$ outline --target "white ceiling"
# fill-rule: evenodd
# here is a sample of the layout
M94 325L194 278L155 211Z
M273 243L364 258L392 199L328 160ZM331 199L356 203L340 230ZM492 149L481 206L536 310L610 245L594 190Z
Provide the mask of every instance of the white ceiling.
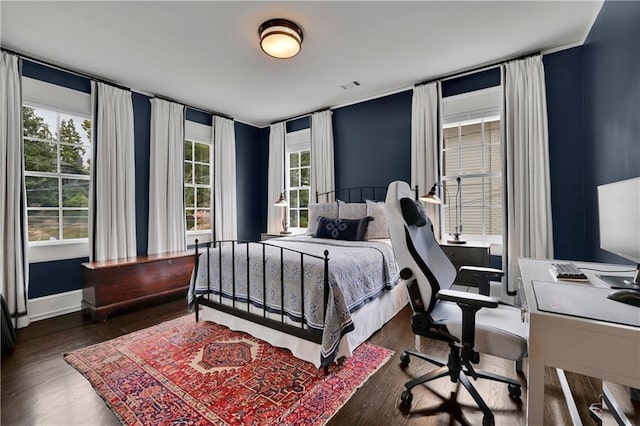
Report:
M73 70L94 75L132 88L143 93L163 95L194 107L215 111L254 125L261 126L307 112L331 106L341 105L406 87L418 82L533 52L583 42L602 5L602 1L425 2L318 1L284 2L257 1L201 2L135 1L119 2L15 2L4 0L0 2L1 25L0 40L3 47ZM268 57L260 50L257 31L261 22L273 18L287 18L299 24L305 34L301 53L292 59L279 60ZM355 80L363 84L349 91L339 87Z

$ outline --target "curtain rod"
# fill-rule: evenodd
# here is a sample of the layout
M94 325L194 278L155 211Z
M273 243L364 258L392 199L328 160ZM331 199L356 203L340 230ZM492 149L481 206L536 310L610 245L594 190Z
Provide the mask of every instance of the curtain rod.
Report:
M302 118L308 116L310 116L315 113L321 112L327 110L331 110L331 107L323 107L323 108L315 110L294 116L283 120L279 120L271 123L269 124L275 124L281 122L287 123L287 122Z
M135 91L130 88L94 75L67 68L65 68L47 61L13 50L1 46L1 50L32 62L36 63L65 72L73 74L87 79L106 84L131 92ZM213 111L210 111L187 105L186 103L175 100L168 97L156 94L153 94L153 97L181 104L191 109L233 120L233 118L225 114Z
M494 68L498 67L508 62L525 59L531 57L541 54L541 51L535 51L537 52L530 53L516 57L473 68L465 71L459 71L455 73L449 74L433 79L431 79L415 84L415 88L416 87L439 81L443 82L468 75L473 74L484 71Z
M58 65L27 55L23 53L2 47L1 50L19 57L22 59L26 59L32 62L36 63L65 72L73 74L87 79L106 84L116 87L120 89L128 91L132 91L131 88L116 83L97 76L62 67Z
M188 105L185 103L178 100L161 95L154 95L153 97L185 106L187 108L205 113L209 114L213 116L217 116L228 119L233 120L233 118L225 114L213 111L206 110Z

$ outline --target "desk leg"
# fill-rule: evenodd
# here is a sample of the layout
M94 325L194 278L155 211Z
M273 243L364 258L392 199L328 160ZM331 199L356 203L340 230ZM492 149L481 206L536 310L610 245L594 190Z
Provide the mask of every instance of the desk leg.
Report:
M536 323L535 314L531 314L530 321L528 359L527 392L527 424L531 426L539 426L543 425L544 413L544 390L545 372L544 349L544 337L541 325Z

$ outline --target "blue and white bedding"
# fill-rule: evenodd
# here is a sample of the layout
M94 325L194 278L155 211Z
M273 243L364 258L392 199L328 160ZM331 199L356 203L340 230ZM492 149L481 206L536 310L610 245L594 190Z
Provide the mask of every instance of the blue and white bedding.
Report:
M321 361L324 366L334 360L341 337L354 329L351 314L368 301L374 299L395 286L399 280L399 274L391 246L385 241L350 241L330 240L299 236L271 239L265 243L266 308L268 312L281 313L281 294L284 294L284 313L289 319L299 322L302 316L301 301L304 300L304 314L307 330L322 333ZM235 299L262 308L265 304L263 292L263 244L249 243L249 291L247 296L247 244L235 243L235 272L232 266L232 249L230 244L223 245L221 255L218 248L210 250L209 269L207 273L206 251L200 255L199 266L189 291L189 302L193 300L195 294L220 294L220 288L223 297L230 299L234 291L233 278L235 274ZM281 280L280 246L321 257L325 250L329 250L329 295L326 319L323 312L324 296L324 263L322 259L304 255L304 282L305 294L301 296L301 285L300 254L282 249L284 264ZM207 286L207 276L211 276L211 283Z

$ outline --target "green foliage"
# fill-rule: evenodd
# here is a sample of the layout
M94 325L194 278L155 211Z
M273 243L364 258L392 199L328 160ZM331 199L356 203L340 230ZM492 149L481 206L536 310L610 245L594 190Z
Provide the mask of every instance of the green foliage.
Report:
M24 163L26 172L43 172L52 173L51 177L26 176L27 202L28 207L59 207L59 191L62 184L62 206L88 208L88 195L89 181L81 179L62 179L57 172L81 175L88 175L90 171L89 161L84 160L88 147L84 145L80 131L84 132L87 141L91 139L91 121L86 119L81 121L78 128L73 118L60 121L59 135L54 133L43 117L39 116L35 108L23 106L24 146ZM29 241L59 239L59 211L45 211L37 209L29 211ZM64 238L87 238L87 209L75 211L65 211L63 225ZM58 145L60 149L60 164L58 168Z

